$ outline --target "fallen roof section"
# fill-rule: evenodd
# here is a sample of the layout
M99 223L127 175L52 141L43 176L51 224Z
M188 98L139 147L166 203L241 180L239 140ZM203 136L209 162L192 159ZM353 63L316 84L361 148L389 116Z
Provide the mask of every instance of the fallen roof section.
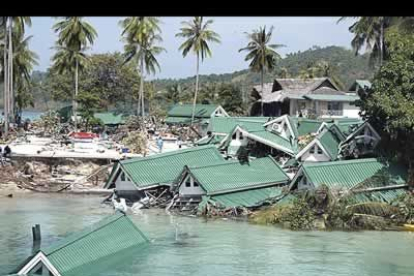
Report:
M298 175L302 171L310 183L317 187L324 184L331 188L344 188L351 189L359 187L382 187L392 185L405 185L407 180L407 170L400 165L395 163L389 163L384 160L377 158L367 158L363 159L346 160L330 162L304 162L298 172ZM295 180L296 176L292 182Z
M115 214L105 218L81 231L72 234L48 248L40 250L33 258L29 259L17 273L20 275L28 273L38 265L41 261L54 276L64 276L87 275L93 274L99 271L113 258L120 260L116 255L120 254L125 258L125 252L133 252L149 242L145 236L124 213L118 212Z

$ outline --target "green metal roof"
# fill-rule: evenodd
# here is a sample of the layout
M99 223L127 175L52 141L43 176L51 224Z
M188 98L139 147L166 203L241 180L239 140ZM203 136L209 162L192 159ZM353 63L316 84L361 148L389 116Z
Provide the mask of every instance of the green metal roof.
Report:
M191 118L192 117L193 105L191 104L175 104L168 112L168 117L187 117ZM219 106L220 105L202 104L196 104L195 111L195 118L210 118L212 114Z
M304 119L300 119L298 120L297 121L297 126L298 136L302 136L314 133L318 132L317 131L320 127L322 123L321 121L315 120Z
M367 88L371 88L371 82L368 80L356 80L351 86L349 89L351 91L356 91L358 90L357 87L363 89Z
M230 193L218 195L210 196L208 199L218 204L227 208L232 207L238 207L240 206L250 208L248 207L253 207L258 205L265 200L279 196L282 194L282 187L269 187L267 188L262 188L250 190L239 192Z
M48 259L59 272L62 276L73 275L79 275L80 272L87 272L91 270L97 270L98 268L94 267L101 258L105 258L113 256L122 251L147 243L148 239L144 235L125 214L118 212L79 232L75 233L60 241L48 248L40 250L46 255Z
M304 95L303 97L311 100L328 101L335 101L348 102L352 102L360 99L359 96L355 95L337 95L317 94L310 94L308 95Z
M104 124L105 125L113 125L124 124L125 122L125 116L122 114L117 114L110 112L105 112L101 113L96 113L95 112L94 117L101 120Z
M263 129L263 124L269 120L269 117L213 117L210 121L210 130L214 133L224 133L228 134L234 129L236 125L242 125L246 130L251 129L249 130L256 129Z
M165 119L165 123L170 124L190 124L191 122L191 117L175 117L169 116ZM206 119L195 118L194 121L196 123L208 123L208 121L210 120Z
M223 139L227 136L223 135L213 135L210 137L206 136L202 138L195 142L195 145L199 146L208 145L213 145L218 144L223 141Z
M161 184L168 185L178 178L185 165L199 166L211 164L225 160L214 145L209 145L207 146L203 146L157 154L151 156L140 158L135 158L123 161L120 162L121 169L125 172L138 188L144 188Z
M296 146L292 145L288 140L276 134L269 131L264 130L260 130L258 131L250 131L249 133L262 139L270 146L275 144L280 146L288 150L290 154L295 154L298 150Z
M330 129L326 129L328 130L323 131L317 138L327 152L331 160L335 160L338 158L339 150L339 145L344 139L344 137L339 134L339 135L334 131Z
M361 183L366 183L371 180L370 186L382 186L394 184L406 184L407 175L406 174L406 170L397 164L387 164L376 158L369 158L365 159L348 160L329 162L304 162L302 166L303 171L309 182L314 184L316 187L322 184L325 184L330 187L337 187L350 189ZM382 183L384 182L383 178L378 178L379 175L388 175L387 183Z
M212 165L200 167L189 167L188 169L208 195L227 193L251 189L279 183L287 183L289 179L285 172L280 167L274 159L270 157L266 157L249 161L249 163L242 164L238 161L227 161Z

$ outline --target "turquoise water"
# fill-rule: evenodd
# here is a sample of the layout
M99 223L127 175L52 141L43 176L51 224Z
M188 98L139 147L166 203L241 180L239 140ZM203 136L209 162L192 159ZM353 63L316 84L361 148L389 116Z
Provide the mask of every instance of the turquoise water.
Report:
M331 276L336 275L381 276L414 275L413 253L414 249L414 233L404 232L295 232L268 226L253 225L243 222L167 216L162 210L144 210L143 214L130 216L137 225L152 241L150 246L141 254L136 255L121 268L113 269L101 274L102 276L163 275L193 276L206 275L222 276L235 275L276 275L280 276L289 275ZM99 204L102 198L97 197L31 194L10 199L0 196L0 275L8 272L31 253L31 226L37 223L41 224L43 246L47 245L69 232L81 229L86 226L113 212L111 208ZM176 240L176 227L178 223L178 240Z
M32 121L36 119L39 119L43 112L37 111L23 111L22 114L22 120L29 119ZM3 111L4 110L0 109L0 118L3 118Z

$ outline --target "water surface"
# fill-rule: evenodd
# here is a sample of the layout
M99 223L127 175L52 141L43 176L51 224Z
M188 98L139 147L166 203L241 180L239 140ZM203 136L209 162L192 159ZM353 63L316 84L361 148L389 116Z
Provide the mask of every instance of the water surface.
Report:
M414 262L412 261L414 249L414 233L404 232L295 232L268 226L253 225L243 222L230 221L168 216L161 210L145 210L142 214L130 216L136 224L153 242L146 250L129 261L121 268L113 269L101 274L103 276L164 275L193 276L210 275L219 276L238 275L242 276L257 275L298 275L325 276L353 275L364 276L372 275L379 276L414 275ZM10 198L0 197L0 276L10 271L31 253L31 226L37 223L41 224L42 236L42 245L46 246L68 233L82 228L113 212L111 208L100 204L102 197L29 194Z

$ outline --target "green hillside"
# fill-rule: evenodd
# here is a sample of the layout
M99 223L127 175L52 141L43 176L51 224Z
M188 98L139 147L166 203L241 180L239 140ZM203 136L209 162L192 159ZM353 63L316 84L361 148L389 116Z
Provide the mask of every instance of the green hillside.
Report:
M347 89L355 79L370 79L373 75L373 69L368 67L368 55L357 56L350 50L336 46L331 46L322 48L315 46L303 52L298 52L289 54L284 58L278 62L277 68L274 72L266 74L265 79L266 82L271 82L275 76L277 76L281 68L285 67L290 75L295 78L298 75L300 70L312 65L323 60L329 63L332 69L333 74L339 78ZM242 70L231 73L221 74L200 75L200 79L201 83L214 82L230 82L237 83L245 89L250 90L252 86L260 83L260 74L251 72L248 70ZM180 79L158 79L153 81L158 90L162 90L169 86L178 82L184 85L193 85L195 81L195 77Z

